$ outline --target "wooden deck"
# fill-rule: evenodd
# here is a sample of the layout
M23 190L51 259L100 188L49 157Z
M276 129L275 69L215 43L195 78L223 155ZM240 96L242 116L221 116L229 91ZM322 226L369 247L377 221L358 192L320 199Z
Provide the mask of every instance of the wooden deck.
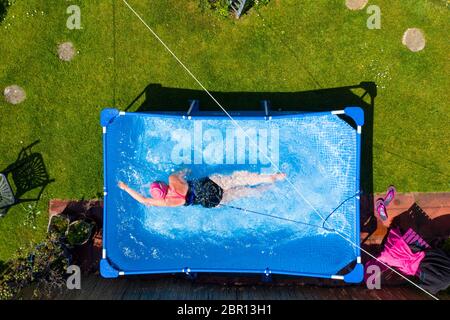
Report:
M382 290L368 290L362 285L356 286L346 285L339 281L305 278L274 277L273 283L268 284L260 281L259 277L239 277L201 274L195 281L188 280L178 275L169 276L131 277L115 279L102 279L98 273L98 265L101 253L101 233L98 233L93 242L81 248L75 253L75 257L85 274L82 279L82 289L72 291L66 290L55 298L60 299L150 299L181 300L192 299L257 300L262 299L279 300L334 300L339 299L354 300L358 299L383 300L414 300L431 299L427 295L390 271L383 274ZM404 229L411 227L430 243L436 240L450 235L450 193L408 193L397 195L396 199L388 208L389 220L384 223L373 217L374 230L369 233L365 230L361 234L362 247L375 255L378 251L390 227L394 226ZM89 215L102 225L102 203L98 201L81 203L55 200L50 202L50 215L58 214L64 211L76 216L80 208L89 207ZM450 297L442 295L440 298L448 299ZM380 195L376 195L372 198L376 200ZM363 255L363 262L368 258Z
M123 278L108 280L95 275L83 277L81 290L64 291L56 298L63 300L179 300L430 300L427 295L414 288L407 286L385 288L381 290L369 290L361 286L331 287L321 287L305 285L271 285L263 284L247 286L214 284L193 282L175 277L155 279L143 279Z

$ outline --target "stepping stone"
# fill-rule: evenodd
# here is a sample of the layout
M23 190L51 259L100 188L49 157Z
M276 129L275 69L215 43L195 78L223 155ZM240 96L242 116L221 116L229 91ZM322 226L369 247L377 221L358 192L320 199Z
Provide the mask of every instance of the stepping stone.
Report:
M417 52L422 50L425 48L426 42L425 37L422 30L417 28L411 28L407 29L403 36L402 41L402 42L407 48L413 52Z
M4 93L5 100L9 103L15 105L17 105L23 102L26 98L26 94L24 90L20 86L16 85L12 85L5 88Z
M68 62L72 60L75 56L76 54L76 50L74 46L71 42L67 42L60 44L58 47L58 55L60 60Z
M348 9L353 10L360 10L364 8L367 5L368 1L369 0L346 0L346 5Z

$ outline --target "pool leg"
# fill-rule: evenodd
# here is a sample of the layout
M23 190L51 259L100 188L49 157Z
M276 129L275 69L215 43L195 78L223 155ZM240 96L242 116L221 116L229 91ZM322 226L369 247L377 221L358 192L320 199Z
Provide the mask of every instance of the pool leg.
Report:
M194 280L197 279L198 275L196 272L191 272L191 269L187 267L183 269L182 272L184 272L186 278L190 280Z
M186 273L185 275L188 280L192 280L193 281L197 279L198 277L198 273Z
M272 274L270 270L268 269L266 269L264 273L263 273L261 277L261 281L265 283L269 283L273 282Z
M189 117L198 113L199 112L200 104L199 100L189 100L189 108L187 112L187 116Z
M260 100L260 105L265 115L265 118L266 120L270 118L271 108L271 104L269 100L262 100L261 102Z

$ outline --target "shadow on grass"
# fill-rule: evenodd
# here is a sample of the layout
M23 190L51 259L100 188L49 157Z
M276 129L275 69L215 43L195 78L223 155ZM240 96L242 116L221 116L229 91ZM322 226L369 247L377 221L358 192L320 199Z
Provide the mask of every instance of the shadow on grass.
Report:
M361 204L361 231L368 233L368 237L376 230L376 220L373 213L373 166L372 162L373 156L373 124L375 100L377 93L376 84L372 82L363 82L357 85L319 90L292 92L210 92L227 111L246 111L261 110L260 104L261 100L269 100L273 111L327 111L339 109L349 106L359 106L365 110L365 124L363 127L362 140L361 186L363 193ZM189 107L189 100L198 100L200 104L200 110L207 111L221 111L215 102L204 91L198 90L172 88L164 87L159 84L150 84L126 107L126 111L146 112L153 111L171 111L186 112Z
M21 203L29 202L33 202L37 203L40 199L45 189L50 183L55 182L49 176L41 154L31 149L41 141L36 141L28 146L23 148L19 153L16 161L0 172L5 177L13 196L13 200L12 203L0 207L0 216L6 214L11 207ZM26 196L30 198L25 198Z
M0 0L0 24L5 18L7 13L8 7L9 5L7 0Z

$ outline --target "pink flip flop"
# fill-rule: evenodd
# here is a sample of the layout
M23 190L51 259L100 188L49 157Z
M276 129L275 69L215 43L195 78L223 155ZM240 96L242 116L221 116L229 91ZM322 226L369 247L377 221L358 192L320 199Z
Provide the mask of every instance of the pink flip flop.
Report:
M382 221L386 221L388 218L387 211L384 199L381 198L376 201L376 203L375 208L378 215Z
M392 202L395 197L396 193L396 188L392 185L390 186L389 186L386 194L383 200L384 200L384 204L386 208L391 202Z

